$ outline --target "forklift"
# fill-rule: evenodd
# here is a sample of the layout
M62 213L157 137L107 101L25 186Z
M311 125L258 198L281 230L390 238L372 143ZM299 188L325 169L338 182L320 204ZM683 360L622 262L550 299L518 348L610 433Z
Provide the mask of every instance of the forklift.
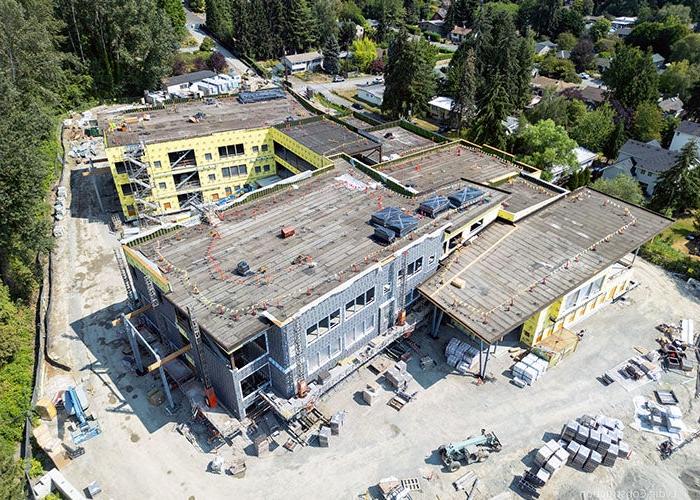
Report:
M482 429L480 436L471 436L462 441L440 446L438 451L443 462L446 467L451 473L459 470L462 461L466 465L476 462L482 462L487 458L491 452L499 452L502 448L502 444L495 434Z

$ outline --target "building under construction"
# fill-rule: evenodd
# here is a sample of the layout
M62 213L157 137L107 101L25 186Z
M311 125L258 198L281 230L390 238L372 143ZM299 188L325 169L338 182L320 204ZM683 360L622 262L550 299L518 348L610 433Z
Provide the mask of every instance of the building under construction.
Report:
M537 171L487 153L474 145L462 141L431 146L398 159L371 166L357 159L374 150L372 143L325 126L332 147L309 143L309 151L322 156L321 166L264 195L233 201L210 223L187 228L171 225L133 240L123 247L136 298L141 301L144 323L164 347L156 359L177 358L199 376L206 392L240 420L264 402L288 419L402 335L409 335L416 321L410 310L417 301L432 306L431 334L437 335L441 321L449 321L486 354L478 369L484 376L490 347L508 335L517 335L525 344L548 351L547 343L580 319L624 293L631 283L631 253L671 223L666 218L584 187L571 192L539 180ZM287 134L300 144L307 141L303 128ZM125 318L132 343L138 342L130 321Z

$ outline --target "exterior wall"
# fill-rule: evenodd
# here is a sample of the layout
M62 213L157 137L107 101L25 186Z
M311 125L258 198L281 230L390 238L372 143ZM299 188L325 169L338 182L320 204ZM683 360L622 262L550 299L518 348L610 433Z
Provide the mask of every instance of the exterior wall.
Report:
M152 188L152 194L148 199L158 207L155 211L156 215L174 213L182 209L178 200L178 195L190 193L201 193L203 203L213 202L235 194L236 190L253 183L258 179L277 174L273 143L273 139L284 144L288 148L317 167L330 163L324 157L297 143L275 128L263 128L222 132L205 136L145 145L145 153L142 159L148 166L147 170ZM134 195L124 194L122 185L130 185L128 173L117 174L115 162L124 161L126 148L121 146L107 148L106 152L124 216L128 219L133 219L136 215ZM193 149L197 165L171 168L168 153ZM198 172L200 187L184 188L177 189L173 175L192 173ZM244 154L220 158L217 148L233 144L244 144ZM245 165L247 169L247 174L224 177L222 167ZM298 173L295 169L285 163L280 162L293 172ZM267 151L263 151L263 146L267 146ZM252 151L255 146L259 151Z
M557 300L525 321L521 333L520 341L529 346L535 346L554 332L558 332L565 328L570 328L600 308L621 295L628 289L633 273L632 269L618 264L614 264L585 283L581 286ZM585 300L579 300L574 306L566 307L569 299L601 278L603 279L600 290L592 294Z
M638 167L633 170L624 163L619 163L630 156L620 156L617 163L605 169L602 176L606 179L612 179L621 174L629 175L634 178L643 185L642 187L644 192L647 196L651 196L654 192L655 186L658 180L658 174Z
M369 341L395 324L397 314L402 302L399 297L401 286L398 276L401 265L402 254L400 253L391 259L378 264L362 275L341 285L318 301L306 307L297 317L280 329L281 335L270 335L274 338L270 350L270 363L273 386L283 396L290 397L294 394L295 386L293 361L294 357L293 339L295 330L299 328L305 341L303 345L306 379L311 380L324 370L330 369L340 361L367 345ZM405 251L407 264L423 259L420 271L408 276L406 283L406 294L412 302L415 287L436 271L438 265L442 240L441 233L420 240ZM340 311L339 322L323 334L312 340L307 337L307 330L336 311ZM374 301L351 314L346 309L346 305L355 298L374 287Z
M275 150L272 143L277 142L300 157L318 168L332 164L332 162L320 154L301 144L293 139L276 128L270 128L269 133L272 150ZM299 172L285 161L278 157L275 159L295 173Z
M384 99L366 90L359 87L357 93L358 98L364 100L377 106L381 106Z
M500 210L500 206L496 206L490 210L478 216L476 216L460 226L448 229L444 232L441 255L440 259L447 257L463 244L495 220L498 216ZM480 221L483 222L478 227L472 230L471 227ZM454 239L452 246L449 242Z

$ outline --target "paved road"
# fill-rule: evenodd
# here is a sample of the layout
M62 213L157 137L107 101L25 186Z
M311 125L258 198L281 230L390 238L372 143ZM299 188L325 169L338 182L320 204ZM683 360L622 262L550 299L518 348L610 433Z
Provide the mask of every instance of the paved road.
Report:
M263 79L257 76L254 70L247 65L219 43L218 39L212 38L215 44L216 50L220 52L224 55L229 68L234 69L238 74L243 75L248 74L252 80L248 79L251 83L256 80L262 83ZM202 24L206 22L205 14L198 14L191 11L185 5L186 22L186 26L189 32L197 41L199 45L207 34L198 27ZM187 51L193 51L199 47L194 48L188 48Z

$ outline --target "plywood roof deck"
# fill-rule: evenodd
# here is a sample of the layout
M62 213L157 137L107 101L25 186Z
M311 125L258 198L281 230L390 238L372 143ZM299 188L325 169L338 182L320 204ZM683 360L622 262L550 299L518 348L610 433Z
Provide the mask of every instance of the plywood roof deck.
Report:
M331 156L345 153L351 156L364 152L379 149L380 143L357 133L344 126L324 117L320 119L299 124L291 124L282 128L280 130L296 141L318 153L327 156Z
M282 123L289 119L296 120L309 117L310 113L289 95L284 98L245 104L241 103L234 97L215 98L212 104L207 104L203 101L193 101L185 103L168 105L163 109L149 110L137 113L102 114L99 118L101 128L106 131L108 146L118 146L143 142L148 144L208 135L219 132L268 127ZM204 113L207 117L197 123L192 123L189 119L198 113ZM110 130L110 123L116 126L126 123L127 131Z
M446 183L461 179L466 179L481 183L488 183L518 174L520 170L514 165L485 154L480 151L468 148L461 144L454 143L445 147L435 150L430 150L407 159L389 163L385 166L376 167L382 172L389 175L407 187L412 187L420 192L428 191Z
M227 352L268 326L262 315L265 310L281 322L314 300L423 235L450 223L463 223L506 199L507 194L497 189L481 188L488 192L487 201L464 212L450 210L435 219L420 217L418 230L386 247L372 239L374 228L369 223L371 215L381 207L397 206L413 214L424 197L406 198L376 183L344 161L336 161L334 170L299 184L298 188L279 192L226 212L224 221L214 228L204 225L183 229L137 246L140 251L166 272L174 290L166 296L181 309L193 307L199 323ZM235 273L236 266L242 259L248 263L254 275L242 278ZM282 226L293 226L297 234L286 239L279 238ZM435 192L447 194L469 183L461 182Z
M531 316L605 269L670 225L672 221L659 215L586 188L580 188L515 224L496 222L484 230L478 238L446 260L443 268L419 287L421 293L451 316L487 342L494 342L521 324ZM466 286L460 289L450 284L456 276L466 281Z
M401 156L427 148L436 145L433 141L398 126L395 126L370 132L368 133L377 140L382 143L382 154L384 158L389 157L394 154Z

